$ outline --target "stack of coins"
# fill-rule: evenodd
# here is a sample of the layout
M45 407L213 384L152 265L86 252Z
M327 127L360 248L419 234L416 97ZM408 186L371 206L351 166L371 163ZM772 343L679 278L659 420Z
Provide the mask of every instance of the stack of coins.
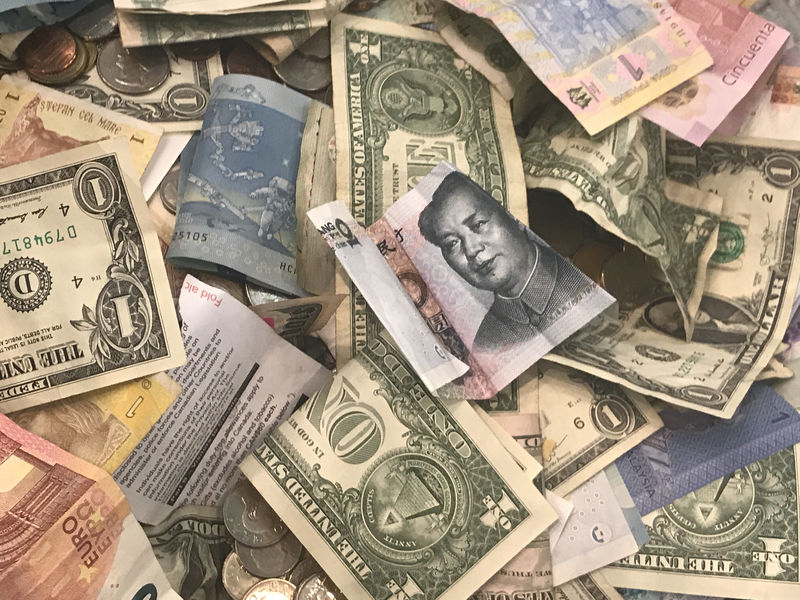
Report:
M73 81L93 67L97 56L96 46L92 43L87 43L63 27L57 26L39 27L21 42L17 50L21 65L33 81L49 85L65 85Z
M223 506L223 515L226 528L235 541L235 550L231 552L224 562L222 575L223 585L233 600L344 600L344 597L259 493L247 480L241 480L226 497Z

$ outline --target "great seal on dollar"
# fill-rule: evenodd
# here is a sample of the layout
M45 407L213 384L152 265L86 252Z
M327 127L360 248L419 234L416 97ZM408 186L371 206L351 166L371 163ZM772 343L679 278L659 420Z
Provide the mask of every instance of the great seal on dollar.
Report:
M30 312L40 307L46 300L52 288L52 280L50 272L44 263L36 259L25 257L21 257L12 260L5 264L0 271L0 296L11 309L17 312Z

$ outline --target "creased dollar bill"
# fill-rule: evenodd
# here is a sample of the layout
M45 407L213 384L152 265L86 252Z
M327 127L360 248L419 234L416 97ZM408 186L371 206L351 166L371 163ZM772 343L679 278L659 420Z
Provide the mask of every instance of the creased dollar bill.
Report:
M0 81L0 110L2 114L0 121L0 167L10 166L94 142L120 136L125 138L128 142L137 174L141 177L155 152L163 133L162 128L154 124L113 111L36 83L6 74Z
M0 411L9 412L158 372L184 363L185 354L159 246L131 160L128 141L118 138L90 144L0 170L0 227L3 258L0 271Z
M9 416L15 423L80 458L102 468L111 474L131 452L180 393L181 387L162 372L151 376L74 396L68 399L16 412Z
M464 599L556 519L552 509L466 402L445 403L428 394L408 363L386 338L378 335L338 373L332 384L311 398L240 465L245 474L320 564L328 565L328 574L350 600L386 598L386 589L412 597L416 595L432 599Z
M543 439L543 457L545 468L544 486L563 496L572 491L660 428L663 424L657 413L645 398L620 386L576 370L542 362L539 366L539 410Z
M167 49L169 64L169 75L162 84L150 92L142 94L123 94L111 88L102 80L95 67L80 77L74 82L60 89L69 95L88 100L93 103L162 127L166 131L189 131L199 129L205 112L208 106L212 80L223 73L220 55L216 54L207 59L194 61L178 57L171 50Z
M596 572L581 576L556 588L554 598L557 600L625 600L613 586L607 582L600 572Z
M800 448L793 446L751 464L697 489L644 517L651 540L636 553L602 570L602 574L615 586L689 594L700 592L711 595L752 600L789 600L797 597L800 584L798 569L798 509Z
M667 2L632 0L594 2L590 4L544 0L447 0L452 4L493 22L533 71L570 110L591 135L598 133L712 65L713 60L693 29Z
M145 534L131 513L126 499L109 474L21 428L0 414L0 479L4 483L0 492L0 513L9 541L0 552L0 584L5 598L59 598L63 600L118 600L122 598L157 598L167 600L182 600L171 587L156 559Z
M640 302L620 307L620 321L603 321L579 333L547 357L663 400L726 418L732 416L756 377L771 360L789 323L800 274L800 249L797 244L800 203L800 146L773 141L736 138L731 140L711 140L700 149L682 140L670 139L667 144L667 176L702 190L712 190L724 198L717 249L711 258L692 343L686 344L678 306L669 288L655 278L643 285Z
M543 113L520 146L528 186L555 189L569 198L578 210L585 212L602 227L641 249L644 253L657 259L671 286L689 339L704 286L707 263L715 247L722 199L684 186L668 197L665 191L663 133L658 127L637 117L624 119L601 135L590 137L559 105L550 105Z

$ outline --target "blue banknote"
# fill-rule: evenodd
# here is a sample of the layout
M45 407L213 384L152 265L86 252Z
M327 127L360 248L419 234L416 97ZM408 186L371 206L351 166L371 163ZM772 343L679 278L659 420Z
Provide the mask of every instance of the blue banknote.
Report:
M92 0L74 0L70 1L35 3L22 0L12 0L8 1L0 0L0 33L11 33L60 22L75 15L85 7L90 4Z
M293 295L306 295L296 282L295 264L296 242L295 189L302 136L311 99L276 83L262 78L236 74L218 77L213 84L209 103L182 190L174 234L167 258L178 267L216 271L229 276L237 272L256 284ZM184 158L180 170L185 173Z
M776 392L764 384L755 382L732 418L728 420L714 417L697 412L668 408L658 413L666 426L617 459L616 465L640 513L645 515L721 477L800 441L800 414Z

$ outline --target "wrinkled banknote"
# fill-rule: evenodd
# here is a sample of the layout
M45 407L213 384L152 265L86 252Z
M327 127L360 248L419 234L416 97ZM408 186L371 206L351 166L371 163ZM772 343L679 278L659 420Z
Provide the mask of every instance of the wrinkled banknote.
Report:
M743 8L712 0L669 0L673 8L691 24L714 60L713 67L680 84L641 110L640 114L674 134L697 145L702 145L733 109L754 87L765 72L775 67L775 63L789 37L789 31Z
M69 18L76 14L89 4L93 0L53 0L46 2L31 2L15 0L11 2L4 2L0 7L0 33L13 33L31 29L41 26L54 24Z
M166 131L189 131L199 129L205 112L208 106L212 81L223 73L222 63L218 53L206 59L194 61L178 57L170 49L166 50L169 61L169 77L159 86L150 92L142 94L123 94L111 88L102 80L95 67L80 77L74 82L60 89L67 94L91 101L93 103L162 127Z
M798 475L800 448L793 446L744 467L687 494L644 518L651 540L636 553L602 570L602 574L616 587L651 589L686 594L699 593L751 600L794 600L800 588L800 574L798 570L798 493Z
M325 326L332 317L345 296L341 295L326 295L292 299L251 306L254 312L268 323L280 336L288 339L316 331Z
M685 329L690 337L704 285L707 263L715 248L722 198L680 186L675 196L668 197L665 191L663 133L658 127L635 116L623 120L602 134L591 138L563 108L555 104L547 107L520 146L528 188L553 188L568 197L577 209L586 213L606 230L635 245L646 254L655 258L665 273L676 298Z
M518 147L508 105L485 78L468 65L435 33L391 23L340 14L331 24L332 66L337 155L336 198L345 201L359 224L368 226L381 217L392 203L411 189L442 160L448 160L487 190L520 221L527 223L527 206ZM348 293L349 297L337 313L337 362L341 367L383 327L354 287L339 276L336 293Z
M435 14L435 21L439 34L464 60L488 79L505 99L511 100L518 89L526 89L533 85L535 77L530 69L500 32L480 17L462 11L444 2Z
M155 152L163 132L162 127L93 104L39 84L5 74L0 83L0 167L6 167L94 142L115 137L124 137L128 142L137 174L141 177Z
M187 175L187 182L181 198L168 258L176 266L224 273L233 271L260 285L293 295L306 294L296 283L294 251L296 234L295 189L302 134L311 99L274 82L250 75L225 75L215 80L210 101Z
M118 12L120 34L125 47L151 46L264 34L302 30L324 26L328 19L323 10L314 10L308 11L297 10L288 12L269 12L214 15L151 14L126 11Z
M0 479L3 483L0 493L1 515L9 541L0 552L0 584L4 598L58 598L62 600L95 600L144 599L182 600L171 587L155 557L146 536L131 513L124 495L107 473L21 428L0 414Z
M549 0L447 0L452 4L493 22L534 72L576 117L589 134L594 135L711 66L713 61L692 27L665 2L646 2L634 0L602 0L590 3L556 2Z
M125 139L118 138L90 144L0 170L0 230L3 236L0 275L0 411L9 412L158 372L184 363L185 355L157 237L150 222Z
M581 576L554 589L554 596L555 600L624 600L618 592L598 571Z
M318 9L325 7L325 0L231 0L223 6L212 0L114 0L115 9L119 11L133 11L141 13L175 13L184 15L205 14L233 14L243 12L253 13L262 12L276 12Z
M336 200L336 183L334 114L331 108L319 102L311 102L302 139L297 177L295 214L297 223L296 244L297 284L306 291L316 294L331 294L335 288L335 259L323 237L319 235L310 219L306 218L307 210Z
M604 321L580 332L548 357L662 400L718 416L731 417L757 375L774 356L789 320L800 275L797 214L800 210L800 147L786 143L740 139L708 141L701 150L684 140L670 139L667 143L667 175L687 185L717 192L724 199L717 248L710 260L703 297L698 311L692 344L687 346L677 304L668 287L656 279L644 284L638 304L621 307L619 321Z
M790 404L763 383L755 383L750 389L745 399L731 419L719 419L693 411L680 410L670 407L660 411L665 427L619 458L616 464L640 512L646 514L726 474L796 443L800 442L800 417Z
M223 519L221 507L188 505L175 510L160 524L142 526L155 555L172 587L178 592L183 600L231 600L223 585L222 572L224 561L234 546L234 540L227 531Z
M272 432L263 445L245 459L240 468L319 563L327 566L328 574L349 600L386 598L386 592L437 599L465 599L556 519L554 512L467 403L444 403L427 393L411 367L387 339L379 334L335 376L333 383L305 402L289 420Z
M131 452L180 393L181 387L162 372L151 376L77 395L65 400L58 401L12 413L10 417L15 423L80 458L112 473Z
M544 487L562 495L570 492L662 427L662 420L644 397L620 386L576 370L549 363L540 363L539 368L539 411L543 440L543 457L545 468Z

